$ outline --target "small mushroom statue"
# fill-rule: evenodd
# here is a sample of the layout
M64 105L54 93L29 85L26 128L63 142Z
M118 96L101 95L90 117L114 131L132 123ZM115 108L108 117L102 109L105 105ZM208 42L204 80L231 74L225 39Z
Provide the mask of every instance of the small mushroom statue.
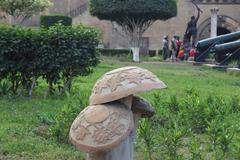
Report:
M133 160L133 145L135 134L138 124L138 122L141 117L147 118L154 115L154 110L148 102L142 98L134 95L134 94L155 89L161 89L166 88L166 85L158 79L158 77L149 71L138 67L124 67L109 72L104 75L98 80L93 89L90 99L90 105L82 111L74 121L71 127L69 137L72 144L79 150L87 153L87 160Z

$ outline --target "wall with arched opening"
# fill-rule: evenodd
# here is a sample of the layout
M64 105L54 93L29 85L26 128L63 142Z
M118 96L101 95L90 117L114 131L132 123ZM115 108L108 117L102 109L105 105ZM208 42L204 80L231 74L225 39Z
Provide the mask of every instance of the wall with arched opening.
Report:
M240 25L237 21L230 17L225 15L219 15L218 18L217 34L220 35L229 33L238 31L239 29L239 25ZM211 29L211 18L208 18L203 21L202 22L198 27L198 40L202 40L203 39L208 38L210 37Z

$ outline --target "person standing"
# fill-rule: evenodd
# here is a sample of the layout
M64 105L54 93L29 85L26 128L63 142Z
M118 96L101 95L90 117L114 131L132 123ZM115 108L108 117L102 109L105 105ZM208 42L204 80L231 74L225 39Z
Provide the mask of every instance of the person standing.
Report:
M168 58L169 54L169 47L168 36L164 36L163 39L163 60L166 60Z
M177 49L177 37L175 34L171 41L171 45L172 53L171 59L172 61L176 61Z
M176 57L178 57L178 54L180 50L182 45L182 41L181 41L179 36L177 36L176 40L176 44L177 48Z

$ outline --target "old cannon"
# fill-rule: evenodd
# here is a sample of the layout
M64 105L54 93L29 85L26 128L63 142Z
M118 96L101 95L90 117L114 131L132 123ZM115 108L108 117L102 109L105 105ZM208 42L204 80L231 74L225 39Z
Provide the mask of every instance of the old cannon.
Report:
M216 62L221 65L227 64L231 61L234 60L239 61L240 59L240 40L236 41L235 41L227 43L216 45L214 48Z
M202 40L197 42L196 46L197 50L197 55L195 57L195 61L199 62L203 62L207 58L210 53L214 51L214 46L218 44L221 44L230 42L235 41L239 39L240 39L240 31L238 32L236 32L219 36Z

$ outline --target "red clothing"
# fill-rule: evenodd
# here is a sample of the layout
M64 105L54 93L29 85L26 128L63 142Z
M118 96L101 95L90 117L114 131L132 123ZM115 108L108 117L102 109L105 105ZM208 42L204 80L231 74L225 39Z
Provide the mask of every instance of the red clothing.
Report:
M180 58L184 57L184 50L180 50L178 54L178 58Z
M196 53L196 49L194 48L193 48L190 50L189 57L195 57Z
M177 40L176 43L177 48L180 48L182 44L183 43L179 40Z

